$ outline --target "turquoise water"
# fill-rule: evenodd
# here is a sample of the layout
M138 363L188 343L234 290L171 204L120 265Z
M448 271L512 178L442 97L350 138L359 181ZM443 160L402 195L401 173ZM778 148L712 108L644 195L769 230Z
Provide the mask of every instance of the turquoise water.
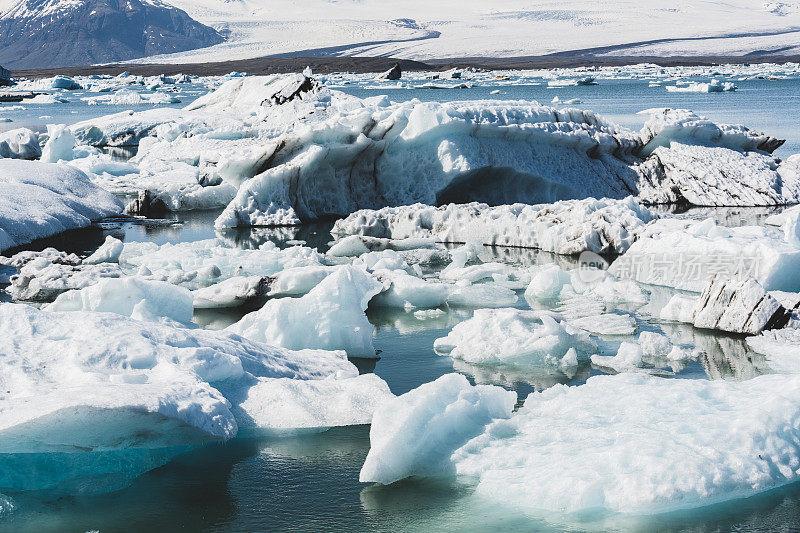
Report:
M369 448L369 427L359 426L287 438L238 438L230 442L184 451L165 465L140 476L123 489L96 494L99 484L63 492L49 491L7 494L16 502L17 510L0 518L0 531L346 531L625 530L648 531L759 531L790 530L800 523L800 484L751 498L700 509L644 518L594 514L577 517L532 516L475 499L470 485L462 480L408 480L385 488L358 483L358 473ZM645 81L602 81L600 86L550 89L543 86L502 87L500 95L489 95L495 86L458 90L371 90L348 87L347 92L364 97L386 92L394 99L448 100L486 98L536 99L546 104L557 94L562 100L580 98L579 107L594 110L623 125L638 128L645 118L635 112L652 107L687 107L718 121L740 122L790 140L780 153L785 156L800 150L800 131L794 118L800 111L800 80L738 82L739 92L717 94L667 93L664 88L649 88ZM446 334L455 323L470 316L469 310L453 311L440 318L423 322L403 311L370 309L368 315L376 329L375 345L381 352L379 361L354 361L362 372L376 372L397 395L456 370L476 382L497 384L517 391L521 398L559 382L576 386L600 371L585 365L572 379L560 374L474 367L433 353L433 340ZM290 239L302 239L324 251L331 225L321 224L288 230L250 230L217 234L211 226L217 212L179 214L171 221L114 221L31 245L36 248L51 245L70 251L90 252L108 233L129 241L178 242L218 237L239 246L251 247L267 239L282 243ZM743 379L760 373L764 367L739 338L698 332L694 340L707 354L678 373L683 378ZM20 115L13 125L43 126L41 115L54 116L43 122L68 122L115 111L108 106L86 106L76 102L55 106L39 106ZM536 251L486 248L482 259L526 264L569 261ZM759 219L765 212L753 210L702 210L690 216L712 216L735 225ZM195 320L205 327L220 328L236 320L243 311L198 313ZM80 456L52 458L65 469L82 467ZM619 339L607 339L605 350L613 351ZM641 322L640 329L658 329L660 324Z

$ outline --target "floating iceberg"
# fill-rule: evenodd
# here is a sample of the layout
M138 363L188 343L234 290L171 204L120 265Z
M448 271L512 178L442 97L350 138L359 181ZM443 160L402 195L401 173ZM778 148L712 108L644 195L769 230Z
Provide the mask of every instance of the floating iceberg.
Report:
M151 281L136 277L100 279L96 284L77 290L73 290L60 294L54 302L43 308L48 311L90 311L114 313L142 320L157 320L164 317L186 325L191 321L193 313L193 302L191 293L185 288L161 281Z
M546 311L533 311L514 309L477 309L472 318L456 325L448 335L435 341L434 347L437 352L472 363L487 364L501 364L523 366L561 366L571 350L584 361L597 350L597 345L587 333L557 320L558 316Z
M685 92L708 93L733 92L738 88L734 83L728 82L721 82L718 80L713 80L707 83L699 83L695 82L684 85L665 86L668 92L673 92L678 93Z
M294 246L281 251L274 242L266 242L255 249L241 249L224 246L216 238L207 240L159 245L148 242L136 242L126 243L119 259L121 266L132 272L137 272L144 268L150 273L145 275L154 279L160 277L167 281L184 285L191 289L203 287L237 276L272 276L285 269L296 267L324 265L324 256L308 247Z
M115 314L80 311L66 312L43 312L22 304L0 304L0 328L4 333L0 369L3 400L0 407L0 486L27 489L40 476L26 476L15 470L16 458L27 457L27 469L41 468L64 452L74 453L71 463L79 463L88 454L114 451L129 454L108 468L127 469L136 463L138 450L153 450L232 438L240 427L260 431L326 427L369 422L376 405L392 396L384 382L375 376L360 376L343 352L285 350L245 340L237 335L137 321Z
M42 153L39 142L39 138L38 134L26 128L20 128L0 133L0 158L23 159L29 160L38 159Z
M451 455L457 474L477 481L477 496L525 510L564 513L601 509L631 514L651 514L696 507L750 496L797 480L800 449L796 420L800 398L799 376L765 375L744 382L667 379L637 373L590 377L585 385L574 387L557 385L546 391L529 395L524 406L508 420L494 422L481 434Z
M453 468L449 455L473 437L481 433L486 425L496 419L504 419L509 417L516 402L516 393L489 385L471 386L465 377L459 374L447 374L430 383L425 384L403 395L385 402L379 406L375 413L370 430L370 449L359 476L359 481L387 484L415 475L429 476L451 473Z
M702 292L715 274L728 278L743 277L752 277L767 291L780 290L794 292L800 291L800 250L768 229L759 226L729 227L718 226L713 219L698 222L675 219L661 219L648 225L645 233L619 258L609 268L610 273L621 279L632 279L642 283L665 286L687 291Z
M67 230L89 226L92 222L121 212L121 204L111 194L92 184L84 173L69 166L17 160L3 159L0 163L0 251L22 245L36 239L48 237Z
M304 74L235 78L181 110L168 109L121 113L72 125L71 130L81 144L95 146L140 145L139 153L131 162L139 172L117 180L122 187L149 191L169 209L188 209L231 201L216 223L217 227L288 225L335 216L346 216L358 210L422 203L432 205L478 201L497 206L521 202L532 204L593 197L621 199L631 195L646 203L686 202L698 205L773 205L800 202L800 184L795 160L782 162L769 154L783 142L742 126L717 124L685 110L659 110L639 132L628 131L589 112L573 108L558 110L532 102L483 100L460 102L392 102L385 96L358 98L330 89ZM184 177L167 192L158 184L178 170Z
M328 276L306 295L300 298L284 298L269 300L260 310L247 314L238 322L229 327L228 331L241 335L252 340L292 349L310 348L346 351L349 356L362 357L375 357L375 350L372 343L373 328L364 314L371 298L384 290L384 286L362 270L351 266L343 266Z
M389 207L374 211L360 210L336 222L332 230L333 236L360 235L389 239L432 238L439 242L467 242L478 241L485 245L535 248L566 255L579 254L587 250L601 254L625 252L646 224L655 219L654 215L631 198L623 200L590 199L561 201L548 205L530 205L518 204L493 207L477 203L436 207L421 204L399 207Z

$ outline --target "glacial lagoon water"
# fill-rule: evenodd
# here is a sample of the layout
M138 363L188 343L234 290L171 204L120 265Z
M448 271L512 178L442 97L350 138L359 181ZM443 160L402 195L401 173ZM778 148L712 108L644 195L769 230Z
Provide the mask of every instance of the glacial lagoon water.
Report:
M700 509L650 517L626 517L597 513L568 517L542 515L532 516L478 500L464 480L407 480L384 488L358 483L358 473L369 448L369 427L358 426L290 437L237 438L227 443L173 451L177 455L163 466L125 483L99 477L71 490L48 490L14 493L1 490L14 501L15 510L0 515L0 532L9 531L430 531L541 530L736 531L790 530L800 524L800 485L793 485L751 498ZM550 89L541 85L501 87L501 94L491 95L496 86L446 90L417 89L375 90L353 87L344 89L360 97L384 93L395 99L445 100L486 98L534 99L547 104L554 97L582 100L576 107L592 109L622 125L638 129L645 118L635 112L652 107L688 107L714 120L747 124L789 141L778 153L784 157L800 151L800 131L795 118L800 110L800 80L754 80L738 82L738 92L717 94L677 93L649 87L645 81L605 80L599 86ZM577 385L601 371L585 364L574 376L471 366L434 353L432 342L472 313L460 309L431 320L419 320L405 311L370 309L368 315L375 328L375 347L380 350L380 361L355 361L362 372L377 372L397 395L456 370L475 382L496 384L518 391L520 398L558 383ZM127 241L178 242L218 237L235 246L250 247L268 239L283 244L297 238L325 250L329 237L330 223L279 230L258 229L217 234L212 227L216 212L181 213L166 221L112 221L31 245L32 249L50 245L69 251L90 252L110 233ZM749 351L741 337L695 332L688 327L639 321L640 330L687 329L670 333L689 337L706 355L675 371L678 377L697 379L744 379L769 371L761 358ZM88 106L76 103L42 106L5 115L14 119L0 128L23 125L41 130L46 122L69 122L114 111L107 106ZM571 261L565 258L530 250L485 248L481 258L526 265ZM703 210L685 213L698 218L710 216L730 225L758 222L770 210ZM244 311L198 313L194 321L206 328L222 328L238 319ZM62 454L51 461L61 469L85 469L85 454ZM612 354L621 339L606 338L601 349ZM46 477L54 472L35 472ZM107 461L123 460L109 455ZM528 306L521 297L518 306Z

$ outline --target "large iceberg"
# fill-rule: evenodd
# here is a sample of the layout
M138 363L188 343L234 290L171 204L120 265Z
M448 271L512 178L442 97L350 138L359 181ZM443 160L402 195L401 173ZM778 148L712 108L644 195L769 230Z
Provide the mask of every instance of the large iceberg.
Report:
M564 255L579 254L587 250L601 254L625 252L648 222L654 220L655 216L631 198L616 200L590 198L583 200L569 200L547 205L532 205L518 204L493 207L476 203L435 207L422 204L358 211L343 219L337 220L332 230L333 236L358 235L396 239L419 238L432 238L439 242L469 242L478 241L485 245L536 248Z
M122 209L120 202L107 192L93 184L83 172L66 165L59 165L30 161L2 159L0 163L0 251L22 245L36 239L48 237L67 230L88 226L94 221L120 213Z
M343 352L319 351L291 351L249 341L231 333L184 328L162 323L142 322L115 314L82 311L44 312L23 304L0 304L0 328L4 332L0 354L0 455L0 486L28 488L39 476L24 476L15 470L17 457L39 457L43 464L66 452L76 454L73 464L88 453L169 448L232 438L242 427L254 432L368 423L376 405L392 396L384 382L375 376L361 375ZM122 458L113 468L126 468L127 461Z
M531 512L569 513L602 510L643 515L708 505L723 501L747 497L797 480L800 461L800 440L795 422L800 413L800 376L764 375L744 382L668 379L638 373L590 377L585 385L574 387L557 385L541 393L530 393L523 407L512 415L492 413L488 417L502 418L487 425L478 436L460 446L465 436L480 430L487 417L463 417L451 383L439 380L384 404L376 411L371 434L372 448L362 471L362 481L391 482L403 476L437 476L450 470L466 481L474 481L478 497ZM481 389L468 392L466 382L457 393L477 399ZM424 447L416 461L408 452ZM452 419L462 423L453 429Z
M218 227L288 225L335 216L345 216L358 210L422 203L432 205L478 201L493 205L522 203L535 204L569 199L638 197L644 203L686 202L698 205L770 205L800 202L800 185L795 159L782 162L769 154L783 142L739 125L717 124L685 110L659 110L640 133L626 130L590 112L572 108L556 109L527 101L393 102L384 96L359 98L327 88L304 74L235 78L181 110L152 110L114 115L77 124L71 128L80 143L92 145L140 145L139 153L131 161L135 168L121 179L127 189L147 189L171 210L216 204L236 194L216 223ZM168 187L160 182L177 175L182 176ZM108 179L100 169L99 181Z

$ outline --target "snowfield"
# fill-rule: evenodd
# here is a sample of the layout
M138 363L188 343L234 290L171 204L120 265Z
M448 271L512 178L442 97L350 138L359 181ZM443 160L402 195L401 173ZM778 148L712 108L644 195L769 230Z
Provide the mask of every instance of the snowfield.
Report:
M586 50L595 55L707 56L718 55L741 55L756 51L763 53L796 54L800 41L800 6L795 2L756 2L737 0L667 4L653 0L641 1L620 0L598 3L576 0L561 2L546 0L535 5L519 0L504 0L492 3L443 1L435 3L407 0L386 3L375 0L333 2L314 0L310 2L251 0L228 2L221 0L169 0L169 4L184 10L196 20L229 34L227 42L206 49L147 58L146 62L187 63L285 55L306 56L388 56L422 60L435 58L527 56Z

